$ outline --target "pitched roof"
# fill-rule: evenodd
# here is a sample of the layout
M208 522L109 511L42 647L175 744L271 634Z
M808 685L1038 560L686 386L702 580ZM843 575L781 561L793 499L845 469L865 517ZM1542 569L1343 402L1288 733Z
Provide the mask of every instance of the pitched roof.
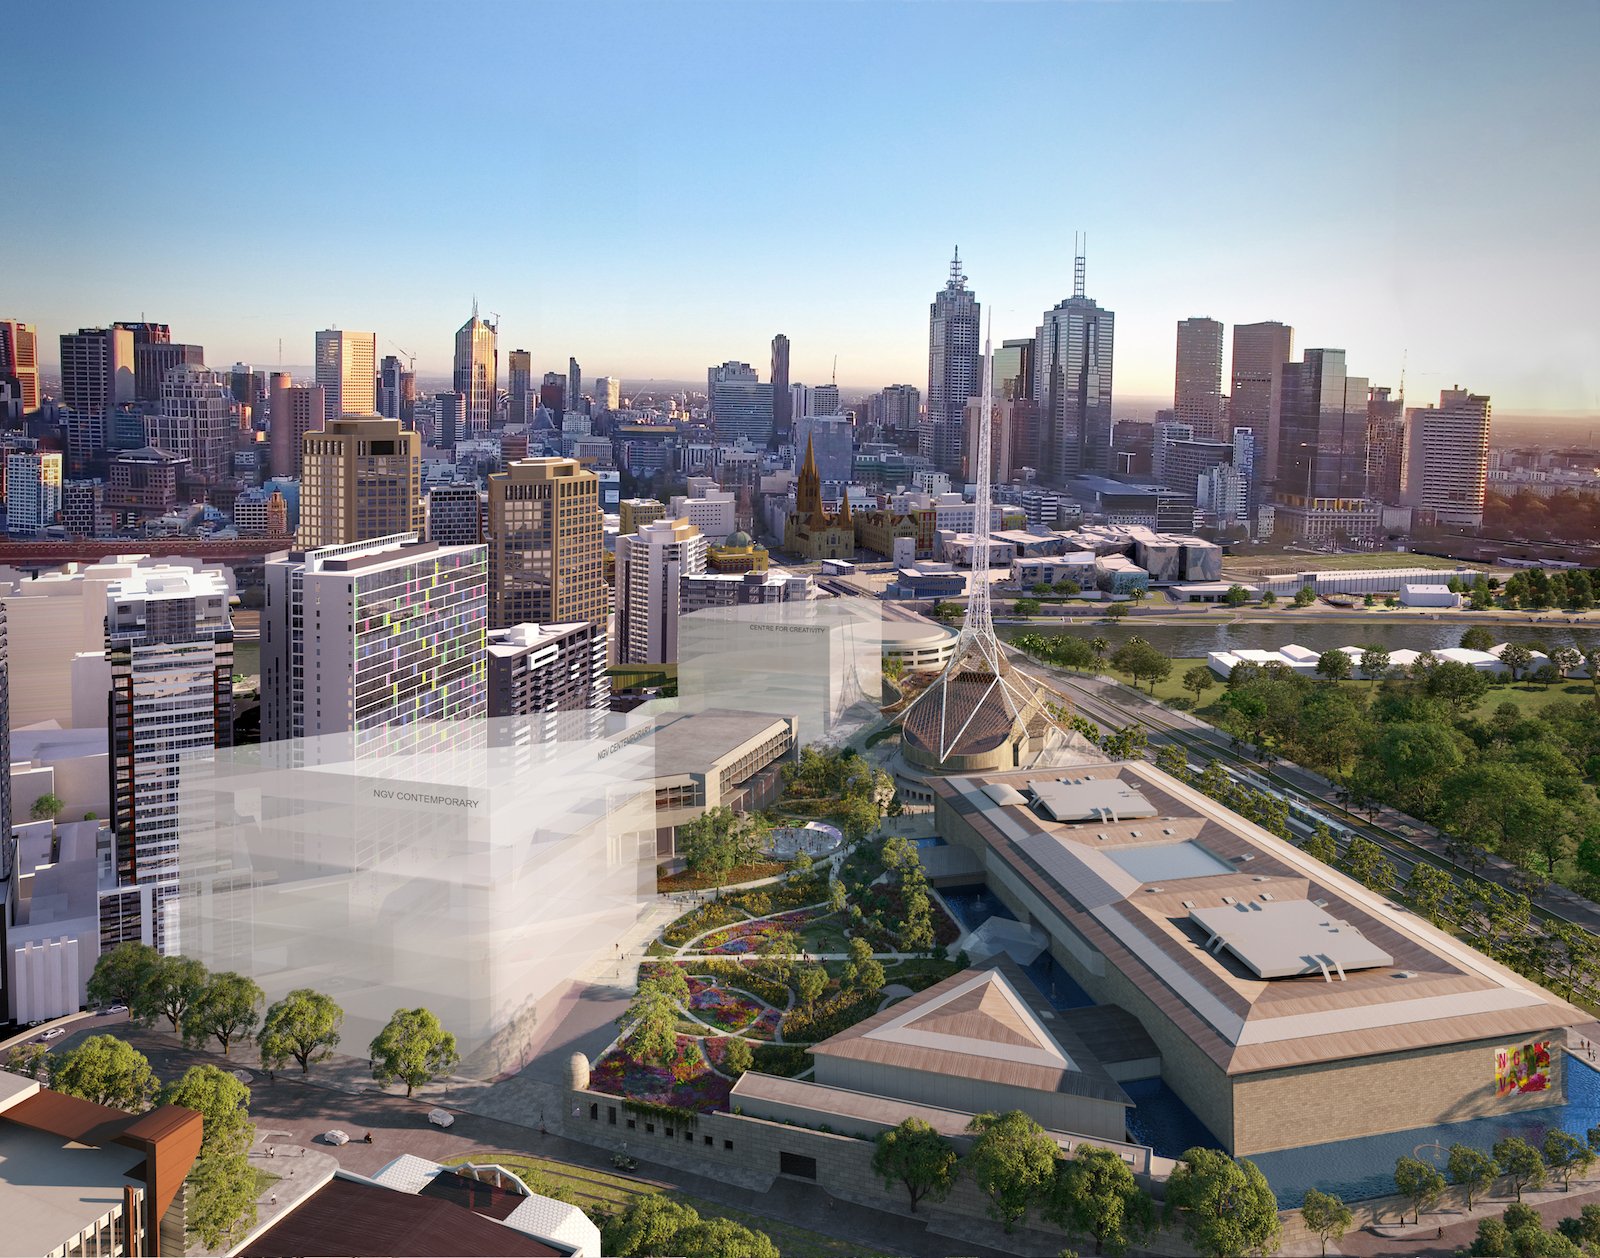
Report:
M984 968L965 970L812 1047L814 1055L871 1062L894 1067L1128 1103L1125 1095L1049 1008L1020 969L1007 959L1000 957Z

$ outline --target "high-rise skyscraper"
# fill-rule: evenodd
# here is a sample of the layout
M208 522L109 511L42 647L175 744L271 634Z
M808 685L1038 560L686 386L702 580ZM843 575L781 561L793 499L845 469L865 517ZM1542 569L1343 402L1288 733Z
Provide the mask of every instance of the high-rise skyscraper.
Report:
M773 410L771 443L776 446L790 443L793 414L790 393L790 341L786 335L779 333L774 336L771 346L771 371L770 378Z
M527 425L531 423L536 402L533 382L531 353L523 348L510 351L508 359L509 422L514 425Z
M1222 383L1223 346L1223 325L1219 321L1202 317L1179 320L1177 328L1174 399L1174 419L1191 424L1196 437L1207 440L1222 439L1224 425Z
M1279 457L1283 366L1293 359L1294 329L1277 321L1234 325L1230 381L1229 428L1248 427L1255 433L1262 458L1259 478L1262 483L1270 483L1277 475Z
M582 374L580 366L575 357L569 357L565 399L566 409L570 411L579 409L579 401L582 395Z
M270 741L409 725L422 721L465 722L486 716L486 565L483 545L443 547L403 533L291 554L266 564L267 610L262 617L262 733Z
M475 483L455 482L431 486L426 497L427 540L445 546L478 544L483 540L481 534L482 503L480 492Z
M146 417L146 444L189 460L191 472L209 483L219 483L227 473L232 446L230 441L232 393L223 375L202 366L178 366L167 371L161 386L159 406Z
M5 516L7 532L17 534L37 533L55 522L63 501L63 461L60 453L32 450L6 453Z
M14 379L24 415L32 414L40 406L37 335L36 326L15 320L0 320L0 378Z
M708 395L713 428L719 438L726 441L747 440L758 446L765 446L770 440L773 414L772 385L760 383L757 371L746 362L729 361L708 369Z
M371 415L376 413L376 376L377 362L375 333L334 330L316 332L316 383L324 388L326 416L331 419L347 415Z
M1033 397L1035 342L1033 338L1003 340L1001 347L993 352L993 380L997 400L1029 399Z
M460 435L481 436L489 431L497 403L498 377L497 326L480 318L475 302L472 314L456 333L454 347L453 390L463 395L465 410L465 433Z
M457 443L468 438L467 425L467 396L459 391L448 391L435 394L433 399L435 420L432 445L453 451Z
M1492 401L1487 395L1476 395L1457 387L1442 391L1438 407L1412 409L1406 419L1406 472L1404 480L1404 500L1414 508L1431 514L1438 523L1477 528L1482 526L1487 483Z
M415 375L395 354L383 357L379 370L377 401L377 412L387 418L399 419L404 428L414 428Z
M425 525L420 486L421 439L415 431L403 429L398 420L369 415L329 419L322 429L305 434L297 543L303 550L342 545L408 532L421 535Z
M184 764L232 744L233 629L229 618L227 585L220 572L149 569L113 582L106 590L105 655L111 674L109 723L116 867L119 884L154 887L155 945L165 955L177 954L182 947L174 911L178 891L180 778Z
M909 433L917 429L920 422L921 402L921 391L917 387L903 384L894 384L885 388L879 396L879 421L887 430L899 433Z
M688 519L660 519L644 525L633 533L616 538L616 628L614 652L618 664L660 664L677 662L681 577L705 571L706 538Z
M978 395L982 371L980 347L980 307L973 292L967 288L957 249L951 262L948 280L930 305L928 413L919 430L919 455L932 461L937 470L957 474L961 473L963 421L969 399Z
M489 604L491 628L502 628L521 623L551 624L584 621L600 626L607 618L607 592L602 575L603 525L597 477L573 459L544 458L519 461L488 477Z
M269 379L268 403L269 409L269 444L273 475L299 479L303 464L305 433L322 429L327 417L326 393L322 385L294 386L288 373L274 372Z
M609 376L595 378L592 385L596 411L614 411L620 408L620 380Z
M1405 477L1405 437L1406 425L1402 398L1392 398L1389 387L1373 386L1369 388L1367 424L1367 483L1369 496L1386 505L1399 505L1402 501L1402 487Z
M62 404L73 411L68 433L69 474L77 478L86 475L105 449L111 415L119 405L135 399L134 334L126 328L83 328L76 334L61 334Z
M159 404L163 382L168 372L176 368L187 366L204 366L205 354L203 346L195 344L174 343L169 340L135 342L133 349L135 373L135 392L139 401Z
M1368 379L1347 375L1345 353L1342 349L1307 349L1302 362L1282 365L1281 409L1276 487L1280 498L1361 500L1367 496L1366 478Z
M1073 295L1045 313L1035 336L1034 395L1042 410L1044 449L1042 474L1058 481L1080 472L1103 473L1111 471L1113 426L1111 416L1114 354L1114 314L1085 296L1085 258L1080 249L1075 258Z
M5 602L0 598L0 755L6 765L10 764L9 670L9 651ZM10 776L10 771L0 775L0 834L10 835L12 822L12 800ZM0 883L9 877L10 844L0 844Z

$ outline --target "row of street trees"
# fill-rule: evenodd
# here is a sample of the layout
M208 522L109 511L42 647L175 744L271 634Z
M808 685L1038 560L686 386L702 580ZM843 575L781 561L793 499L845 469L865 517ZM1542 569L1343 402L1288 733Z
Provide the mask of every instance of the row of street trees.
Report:
M1168 1184L1164 1216L1117 1152L1090 1144L1080 1144L1069 1159L1036 1121L1021 1111L976 1115L967 1129L976 1137L963 1157L954 1144L921 1119L909 1118L878 1136L872 1166L887 1188L904 1190L913 1213L922 1201L944 1201L964 1174L988 1200L989 1213L1009 1233L1036 1211L1042 1218L1092 1245L1094 1254L1120 1255L1165 1224L1179 1223L1188 1242L1206 1258L1223 1258L1272 1249L1280 1230L1276 1200L1256 1165L1210 1149L1194 1148L1185 1153Z
M252 979L232 972L210 973L200 961L180 956L163 956L147 944L123 943L99 957L86 989L90 1002L99 1005L126 1004L133 1020L147 1026L164 1018L189 1046L197 1049L214 1039L226 1057L234 1044L254 1040L263 1068L274 1073L294 1063L305 1076L313 1064L329 1059L340 1042L344 1011L330 996L308 988L296 989L263 1010L264 993ZM396 1081L407 1083L407 1095L451 1069L459 1060L455 1039L427 1009L400 1009L369 1046L373 1077L384 1086Z

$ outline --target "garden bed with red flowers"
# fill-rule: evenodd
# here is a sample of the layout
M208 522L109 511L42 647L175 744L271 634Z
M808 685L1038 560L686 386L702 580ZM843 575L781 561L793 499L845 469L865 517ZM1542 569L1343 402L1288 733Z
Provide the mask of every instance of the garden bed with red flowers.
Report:
M596 1063L591 1073L590 1086L593 1090L627 1098L702 1112L727 1110L731 1083L711 1069L698 1040L680 1035L677 1040L677 1055L671 1066L639 1061L623 1045L615 1048Z
M764 1007L752 998L697 976L691 976L688 981L690 991L689 1008L701 1019L719 1029L732 1032L741 1030L757 1019Z

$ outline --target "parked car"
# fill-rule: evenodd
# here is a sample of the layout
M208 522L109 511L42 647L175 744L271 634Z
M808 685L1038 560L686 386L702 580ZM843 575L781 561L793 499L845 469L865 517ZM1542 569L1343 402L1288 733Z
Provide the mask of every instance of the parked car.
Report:
M40 1041L49 1041L63 1036L67 1033L65 1028L59 1027L54 1027L44 1032L40 1037Z
M350 1142L350 1136L342 1130L333 1129L324 1133L322 1138L326 1144L341 1146Z
M442 1128L450 1128L455 1121L453 1113L437 1107L430 1110L427 1115L427 1119L430 1124Z
M618 1153L613 1156L612 1163L613 1167L624 1172L631 1172L637 1170L638 1166L637 1160L624 1154Z
M114 1004L102 1010L104 1014L111 1015L120 1014L129 1012L127 1004Z

